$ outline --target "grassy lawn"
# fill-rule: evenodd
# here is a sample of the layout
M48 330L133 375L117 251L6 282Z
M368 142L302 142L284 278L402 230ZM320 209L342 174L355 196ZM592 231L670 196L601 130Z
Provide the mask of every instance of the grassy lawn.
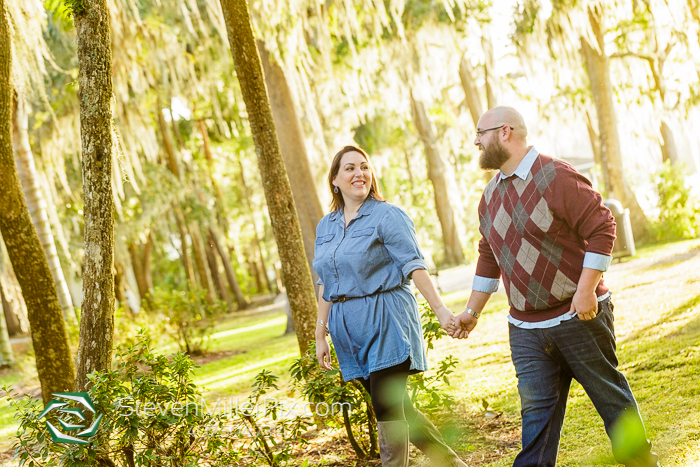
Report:
M640 249L636 257L613 265L606 275L606 282L614 292L616 327L621 368L628 378L639 403L648 431L664 466L683 466L700 465L700 239ZM440 340L428 356L433 365L451 353L461 362L451 381L458 407L438 420L446 435L469 465L505 466L511 464L519 448L519 400L514 369L510 359L506 318L508 305L504 293L493 297L473 334L466 341ZM281 396L290 397L288 367L298 355L296 336L283 334L286 322L283 310L273 308L265 311L231 315L217 325L209 348L210 354L199 359L200 366L195 373L195 382L204 389L206 401L214 402L217 398L242 397L248 393L254 376L265 367L280 377ZM574 383L569 399L558 464L565 466L612 465L614 461L601 419L579 385ZM0 373L0 385L8 383L25 392L37 387L32 358L26 355L18 369ZM0 449L8 449L16 426L5 400L0 403ZM468 291L458 291L443 297L454 312L462 311L468 297ZM426 465L423 456L416 456L411 465ZM352 455L334 465L353 465ZM171 352L177 348L167 342L161 350Z

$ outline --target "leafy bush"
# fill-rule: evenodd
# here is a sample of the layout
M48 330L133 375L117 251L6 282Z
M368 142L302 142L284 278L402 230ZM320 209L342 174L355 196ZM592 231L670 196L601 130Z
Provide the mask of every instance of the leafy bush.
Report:
M667 160L661 169L656 175L655 179L656 189L659 199L659 218L652 225L652 236L657 241L670 241L697 237L700 233L700 200L692 196L689 189L685 184L684 175L685 171L683 166L672 165Z
M181 352L191 355L198 355L203 353L214 326L218 319L225 311L226 307L224 303L218 301L213 304L209 304L206 299L206 293L203 289L185 290L167 290L156 288L151 299L151 313L156 315L156 320L162 324L164 332L172 337L178 345Z
M119 346L114 370L90 375L91 386L89 394L98 412L103 415L99 431L86 445L53 443L43 420L37 417L42 410L41 403L28 397L18 398L7 388L10 403L16 410L20 425L14 447L21 465L83 467L99 465L112 466L173 466L184 467L207 466L213 467L267 465L273 467L286 465L296 447L307 442L301 436L310 424L308 417L298 416L277 421L278 413L285 407L268 401L261 405L262 397L272 389L277 389L275 377L265 370L256 377L253 390L246 403L217 412L218 405L209 408L191 378L195 364L186 355L179 353L170 358L154 354L149 347L149 341L145 336L141 343L126 347Z

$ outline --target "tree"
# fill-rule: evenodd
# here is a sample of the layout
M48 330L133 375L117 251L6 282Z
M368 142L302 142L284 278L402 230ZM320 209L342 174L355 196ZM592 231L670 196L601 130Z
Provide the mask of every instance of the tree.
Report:
M112 114L110 105L112 96L112 60L109 13L106 0L95 0L90 2L71 1L77 41L77 52L79 64L79 96L85 229L84 236L83 290L84 296L82 307L77 365L76 391L85 391L89 383L87 374L110 369L114 326L114 232L112 180Z
M47 204L43 196L28 136L28 117L24 94L16 91L14 98L13 121L12 135L15 160L28 209L45 253L56 287L64 318L77 325L73 304L59 259L47 212Z
M314 246L316 227L323 216L323 211L314 180L306 149L301 122L296 111L289 86L282 67L271 58L262 41L257 41L258 47L264 71L264 75L280 147L292 190L301 228L307 259L314 283L319 278L313 269Z
M449 198L447 168L446 164L439 152L437 145L437 141L423 103L415 98L411 92L411 105L414 122L419 135L424 144L428 169L428 176L432 183L436 208L443 236L445 263L450 264L458 264L464 261L464 254L456 226L454 212Z
M600 7L588 6L587 13L591 28L596 42L592 45L587 38L582 35L580 40L587 72L590 82L598 118L601 155L608 172L607 182L611 185L606 187L610 193L626 207L630 209L630 219L635 237L639 239L646 237L648 230L648 221L628 183L625 177L617 123L617 118L614 106L614 94L610 77L609 58L605 52L605 44Z
M261 62L256 45L246 0L220 0L223 11L235 68L247 110L254 141L266 199L282 265L282 279L287 291L301 353L305 354L314 337L315 323L317 313L313 283L307 261L298 218L291 189L280 150L265 84Z
M48 263L30 216L22 191L12 149L11 125L12 117L12 34L8 0L0 0L0 187L0 231L7 247L7 251L23 293L27 307L38 374L44 402L49 403L52 392L64 392L72 389L75 379L75 372L71 355L67 330Z

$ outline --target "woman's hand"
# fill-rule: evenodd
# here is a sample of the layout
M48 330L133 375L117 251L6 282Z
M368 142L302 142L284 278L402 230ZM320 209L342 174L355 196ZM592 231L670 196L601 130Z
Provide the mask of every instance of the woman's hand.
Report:
M329 371L333 369L330 364L331 360L330 347L325 337L316 340L316 353L317 359L319 364L324 370Z
M455 322L454 315L444 304L434 311L434 312L441 326L441 328L451 335L457 328Z

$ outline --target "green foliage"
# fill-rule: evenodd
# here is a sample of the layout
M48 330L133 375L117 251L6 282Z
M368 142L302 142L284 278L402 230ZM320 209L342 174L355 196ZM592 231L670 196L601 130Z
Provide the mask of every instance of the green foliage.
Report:
M172 337L178 345L181 351L189 355L197 355L202 354L215 324L226 309L225 303L218 301L213 304L207 302L205 290L200 289L186 290L168 290L155 288L151 300L151 310L152 318L161 323L163 331Z
M344 426L348 438L358 458L378 458L376 431L376 420L373 413L369 396L361 384L355 381L345 382L338 367L331 371L325 371L319 367L316 357L316 344L314 340L305 356L296 360L291 367L291 374L294 386L299 389L304 397L316 407L320 404L326 404L331 407L328 418L324 418L324 423L333 426ZM331 360L336 361L334 348L331 344ZM335 413L334 407L341 407L339 413ZM319 415L320 410L314 411Z
M69 15L71 16L83 14L86 10L85 1L87 0L64 0L64 4L66 8Z
M83 467L98 465L139 466L167 465L188 467L203 466L220 467L234 465L267 465L274 467L287 465L295 447L307 443L301 436L310 424L307 418L300 416L278 420L282 405L267 398L261 406L262 398L272 389L277 389L275 376L264 370L256 377L252 393L245 404L218 411L219 405L209 406L192 380L195 365L186 355L179 353L169 358L151 352L149 339L142 335L143 339L135 345L118 347L115 370L90 375L91 386L89 394L97 410L103 417L98 434L85 445L65 445L52 442L43 420L37 417L43 409L40 402L29 397L19 398L8 388L4 388L20 422L15 448L21 465Z
M697 237L700 233L700 200L693 196L685 182L684 177L685 171L683 166L673 165L667 160L655 177L656 190L659 198L659 207L660 211L658 219L652 225L651 232L653 237L658 241L670 241Z

